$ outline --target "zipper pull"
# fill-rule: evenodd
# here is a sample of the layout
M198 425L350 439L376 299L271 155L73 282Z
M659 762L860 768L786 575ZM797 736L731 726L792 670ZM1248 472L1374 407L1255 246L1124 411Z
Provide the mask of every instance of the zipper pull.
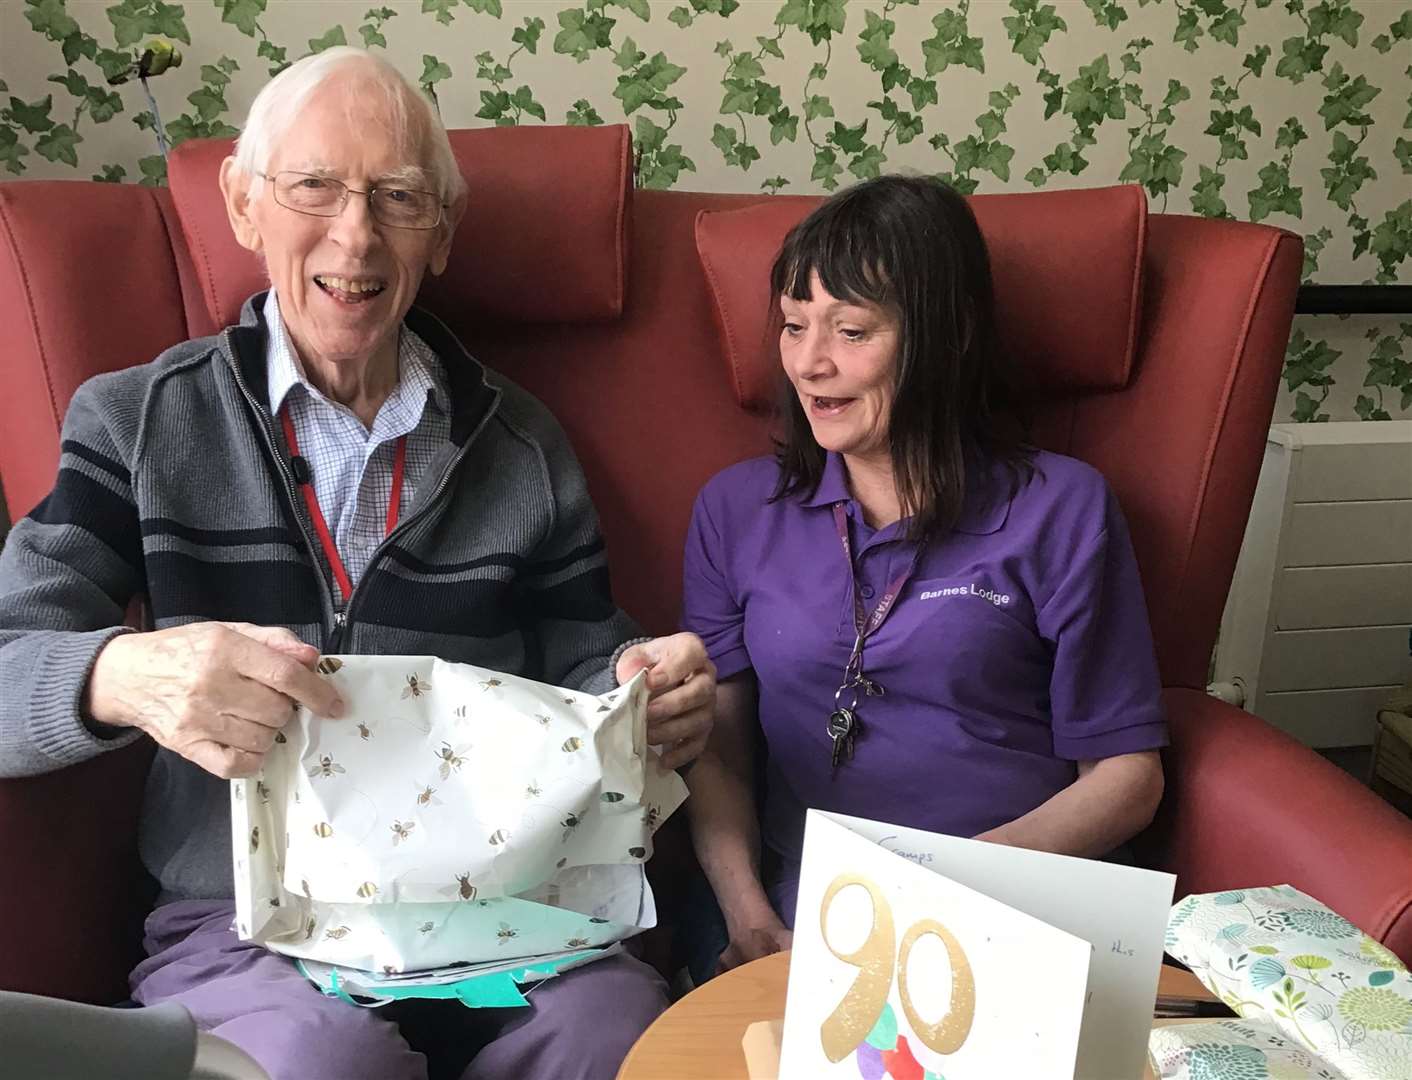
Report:
M347 618L345 612L340 609L336 609L333 616L333 631L331 635L325 653L339 653L343 634L347 624Z

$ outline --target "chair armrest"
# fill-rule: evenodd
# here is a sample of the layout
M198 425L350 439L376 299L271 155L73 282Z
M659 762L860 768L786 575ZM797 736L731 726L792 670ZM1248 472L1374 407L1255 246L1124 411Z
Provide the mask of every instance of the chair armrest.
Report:
M1163 694L1173 741L1164 755L1167 787L1161 810L1139 845L1149 864L1178 874L1177 895L1288 883L1325 903L1410 962L1412 955L1412 822L1333 764L1264 721L1194 689L1166 689Z
M141 926L153 898L153 886L137 858L137 821L153 746L145 739L123 749L47 775L0 781L0 874L6 883L0 890L0 989L99 1003L117 1002L128 997L127 974L140 957Z

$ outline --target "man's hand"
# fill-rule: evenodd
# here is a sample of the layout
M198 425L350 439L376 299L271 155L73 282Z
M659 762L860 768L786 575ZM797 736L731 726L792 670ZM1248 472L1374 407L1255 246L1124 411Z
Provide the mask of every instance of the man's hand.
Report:
M717 971L721 973L756 959L790 949L792 945L792 932L776 918L763 926L743 928L733 933L729 944L719 957Z
M665 747L661 762L669 768L675 768L695 759L705 747L714 722L716 671L700 638L693 634L681 633L634 646L625 651L618 661L616 676L620 684L627 682L641 670L648 669L647 684L653 696L647 713L649 743Z
M85 689L84 715L111 726L140 728L165 746L220 778L249 776L260 769L263 757L301 703L320 715L339 717L345 708L333 686L312 671L319 652L287 630L240 623L200 622L159 631L116 636L100 652Z

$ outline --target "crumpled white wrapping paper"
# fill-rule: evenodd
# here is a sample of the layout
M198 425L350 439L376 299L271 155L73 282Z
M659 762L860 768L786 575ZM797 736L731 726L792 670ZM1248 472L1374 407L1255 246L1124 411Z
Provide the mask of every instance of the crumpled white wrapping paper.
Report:
M652 854L652 833L686 799L686 784L647 747L645 676L598 697L484 669L425 657L346 656L321 658L318 671L337 684L349 712L337 721L300 712L276 741L259 776L231 782L237 933L280 953L371 971L397 972L558 952L620 940L656 924L655 907L642 865Z

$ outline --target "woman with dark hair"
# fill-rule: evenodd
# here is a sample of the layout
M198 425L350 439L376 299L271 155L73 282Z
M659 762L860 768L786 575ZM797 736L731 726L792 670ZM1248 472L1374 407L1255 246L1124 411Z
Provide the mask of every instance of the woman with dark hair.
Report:
M1079 856L1100 857L1117 849L1150 822L1164 788L1158 750L1167 743L1158 676L1141 585L1125 522L1101 475L1080 461L1025 446L998 415L1004 385L988 256L976 221L962 196L929 177L882 177L833 196L793 229L774 263L770 285L779 307L783 434L775 456L742 462L713 477L698 498L687 544L684 575L684 627L701 635L719 672L717 719L710 746L689 775L693 842L726 921L722 969L789 946L806 808L814 807L939 832Z

